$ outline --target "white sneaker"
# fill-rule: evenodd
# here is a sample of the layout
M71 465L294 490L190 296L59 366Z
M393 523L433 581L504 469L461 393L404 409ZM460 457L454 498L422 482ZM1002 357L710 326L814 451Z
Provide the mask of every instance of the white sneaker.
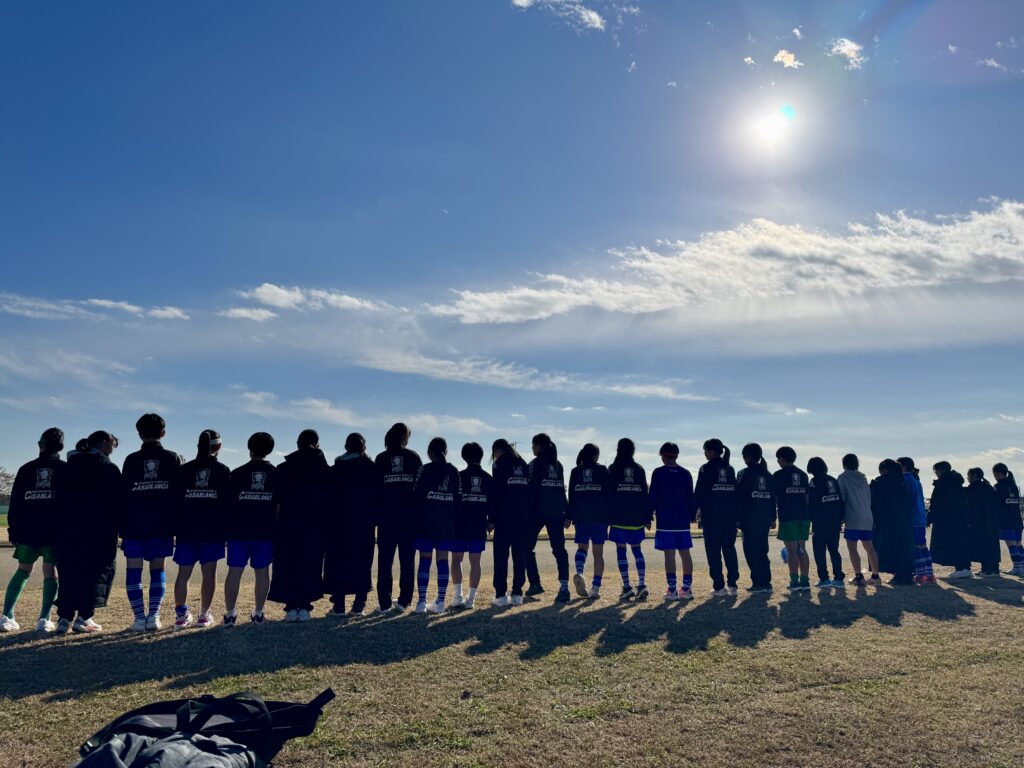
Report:
M426 608L426 612L433 614L441 614L445 612L446 608L445 601L441 600L437 600L429 604Z
M475 596L466 598L463 607L467 610L473 610L475 601Z
M393 605L391 610L396 612L403 613L408 610L409 606L396 601Z
M587 596L589 600L595 600L600 598L600 588L596 587L592 587L590 591Z
M950 579L954 579L973 578L973 573L969 568L965 569L954 570L948 577Z
M20 625L12 618L5 615L0 618L0 631L5 632L12 632L20 630Z
M147 618L136 618L130 626L128 631L135 633L140 633L146 630Z
M201 613L197 620L196 625L200 628L206 628L214 626L216 622L210 610Z
M419 601L416 605L414 612L417 614L425 614L427 609L427 605L425 601Z
M306 622L312 619L310 611L306 609L300 609L297 614L297 622Z
M174 626L175 630L182 630L192 626L195 623L193 615L189 610L182 616L178 616L176 617Z
M524 599L522 595L511 595L511 604L514 606L522 606Z
M460 595L453 598L451 602L451 608L456 610L461 609L466 607L466 600Z
M162 627L162 623L159 615L154 614L147 617L145 621L145 631L159 631Z
M286 613L284 620L286 622L293 623L298 621L298 611L294 609L289 609Z
M729 595L730 596L735 596L739 593L737 587L731 586L727 586L726 588Z
M56 634L66 634L70 631L72 624L69 620L64 618L60 618L57 623L55 631Z
M582 574L577 573L573 577L573 585L579 597L587 597L588 593L585 580Z
M102 626L97 623L91 618L84 620L84 621L80 618L73 623L72 630L75 633L95 633L102 630Z
M498 608L504 608L510 606L510 601L507 595L503 595L505 596L495 597L491 602L492 606Z
M682 600L686 601L694 599L692 589L688 588L683 588L679 593Z
M41 618L37 621L35 629L39 632L52 633L55 629L55 625L49 618Z
M724 587L720 589L713 590L711 594L716 597L724 597L730 595L729 589Z
M663 597L664 601L676 601L680 600L680 593L676 590L669 590L667 589Z

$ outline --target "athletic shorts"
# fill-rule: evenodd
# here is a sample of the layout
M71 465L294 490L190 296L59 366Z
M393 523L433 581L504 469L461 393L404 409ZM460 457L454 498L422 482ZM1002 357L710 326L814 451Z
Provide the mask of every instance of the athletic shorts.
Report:
M645 532L643 528L627 528L615 526L610 526L608 533L608 539L617 545L628 545L632 546L641 544L645 538Z
M173 560L178 565L192 566L197 563L204 564L220 561L225 555L225 543L208 543L178 542L175 548Z
M45 564L51 564L55 562L56 557L55 548L49 545L45 545L37 546L24 544L20 544L15 547L13 557L20 564L28 565L34 564L41 556Z
M174 550L173 539L169 537L165 538L133 539L123 539L122 548L126 558L139 558L149 561L170 556Z
M874 537L874 530L854 529L846 528L844 531L844 537L846 541L873 541Z
M413 543L414 549L419 552L442 551L459 551L454 548L458 542L451 540L436 540L425 538L416 538Z
M914 541L916 546L921 547L927 547L926 527L922 526L914 526Z
M691 549L693 545L690 531L656 531L655 536L654 545L655 549L660 551L669 550L686 550Z
M1021 541L1023 533L1021 529L999 529L999 539L1003 541Z
M271 541L261 540L228 540L227 545L227 563L230 568L243 568L247 565L251 565L255 569L267 568L273 560L273 545Z
M601 524L578 524L574 526L574 542L577 544L585 544L592 543L595 545L603 545L607 539L608 529L605 525Z
M810 520L792 520L779 523L777 539L781 541L788 541L805 542L809 539L811 524Z
M451 552L466 553L481 553L485 550L486 539L474 540L459 540L451 541Z

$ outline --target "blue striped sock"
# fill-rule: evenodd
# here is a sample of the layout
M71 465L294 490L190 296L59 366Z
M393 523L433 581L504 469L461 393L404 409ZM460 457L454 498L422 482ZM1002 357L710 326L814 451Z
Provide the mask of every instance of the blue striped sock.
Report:
M683 578L683 590L690 590L692 586L692 573L684 573Z
M922 549L923 557L923 565L924 575L931 576L933 575L933 567L932 558L929 549Z
M576 573L580 575L584 573L587 556L587 551L585 550L578 549L575 555L575 563Z
M666 575L667 580L667 584L669 591L675 592L677 589L677 577L675 572L668 572Z
M126 590L129 603L135 619L143 619L146 617L144 599L142 589L142 568L126 568Z
M437 596L438 601L442 601L445 599L449 581L449 563L447 559L439 559L437 563L438 589Z
M424 557L422 553L420 556L417 575L418 592L420 602L426 602L429 581L431 561L431 557Z
M617 547L617 552L618 556L617 563L620 574L623 582L624 588L630 588L629 567L627 552L625 547Z
M638 544L631 547L637 571L638 579L638 583L641 587L645 586L645 559L642 550L642 546Z
M188 612L189 608L188 604L184 604L180 605L175 605L175 613L178 618L184 618Z
M593 577L592 585L594 589L599 589L601 585L602 581L602 576L595 574Z
M166 592L166 573L164 569L150 570L149 599L149 616L155 616L159 614Z

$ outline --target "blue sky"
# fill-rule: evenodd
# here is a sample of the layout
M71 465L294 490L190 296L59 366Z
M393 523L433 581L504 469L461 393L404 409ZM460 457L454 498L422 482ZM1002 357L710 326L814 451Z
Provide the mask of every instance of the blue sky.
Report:
M567 456L592 439L610 456L622 435L635 438L648 465L662 440L676 440L693 466L704 438L795 445L802 458L914 454L923 464L946 457L961 467L1024 459L1023 248L1024 7L1015 2L702 2L574 0L401 1L303 4L301 11L276 4L20 4L0 8L0 180L0 430L0 464L15 466L31 457L38 433L56 423L74 438L107 427L134 446L133 423L142 410L157 409L169 419L168 445L188 455L204 427L223 432L228 463L242 463L247 434L266 428L287 451L301 427L317 426L329 453L338 453L349 430L363 431L376 451L391 421L409 421L417 449L438 433L454 444L549 431Z

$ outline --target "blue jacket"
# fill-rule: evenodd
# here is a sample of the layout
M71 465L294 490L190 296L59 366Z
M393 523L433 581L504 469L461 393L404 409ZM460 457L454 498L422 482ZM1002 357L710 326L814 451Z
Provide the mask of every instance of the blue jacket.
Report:
M915 506L914 527L926 527L928 523L927 518L927 510L925 505L922 486L916 474L904 472L903 477L908 489L909 489L914 500Z
M650 488L650 502L656 516L658 530L667 531L680 531L687 530L693 521L694 511L694 494L692 474L679 465L663 465L652 472Z

